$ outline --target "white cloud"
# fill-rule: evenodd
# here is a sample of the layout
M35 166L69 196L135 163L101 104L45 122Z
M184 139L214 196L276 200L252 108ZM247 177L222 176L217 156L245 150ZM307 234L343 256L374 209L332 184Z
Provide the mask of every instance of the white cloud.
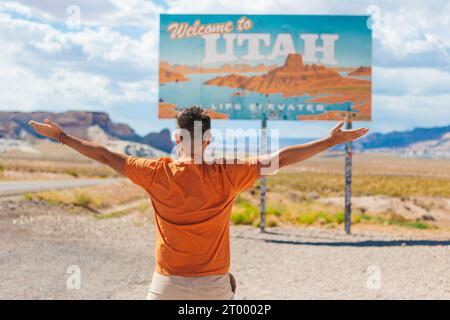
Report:
M271 0L242 0L238 1L222 0L198 0L194 1L186 0L168 0L168 13L239 13L256 14L260 13L271 14L327 14L332 13L336 14L353 13L358 10L361 13L365 13L365 7L364 3L359 3L355 1L347 2L343 6L343 2L338 0L314 1Z
M41 10L37 8L32 8L30 7L17 2L10 1L0 2L0 11L13 12L19 14L28 18L40 19L48 21L53 21L53 19L52 15L48 13L44 10Z
M155 95L156 86L155 79L157 52L157 38L152 30L135 37L131 37L112 30L108 27L84 27L77 31L64 32L48 24L11 16L13 15L0 11L0 42L5 44L0 54L0 67L2 74L0 81L0 109L29 110L46 108L53 110L61 108L90 108L94 107L107 108L113 105L144 102L150 103ZM115 75L113 70L127 72L127 76ZM101 66L102 71L96 70L94 66ZM121 65L123 70L117 70L117 65ZM80 68L88 63L89 67Z
M82 106L90 102L95 98L108 96L108 79L103 77L86 74L79 72L77 73L59 69L55 70L50 74L45 77L41 77L37 76L27 69L18 66L2 65L1 67L4 72L3 80L0 83L0 108L8 110L12 108L16 110L32 110L35 108L47 108L54 109L62 106L70 108Z
M152 27L159 22L157 20L159 12L164 9L152 1L142 0L98 0L94 1L90 0L60 0L56 1L52 0L18 0L19 5L30 10L37 10L46 12L49 17L53 20L64 22L69 18L71 14L68 10L69 7L75 5L80 9L81 17L81 23L86 26L101 26L105 27L132 26Z
M62 108L67 109L86 109L97 107L107 108L113 105L142 102L149 102L155 94L155 86L151 81L119 82L115 85L107 77L81 72L70 71L65 69L56 69L44 77L36 75L25 68L10 65L0 64L1 69L5 72L3 79L0 83L0 109L7 110L13 110L30 111L36 109L58 110Z
M53 29L45 34L42 39L31 43L36 48L51 53L64 50L69 50L75 46L80 46L87 59L99 59L111 62L116 62L125 61L134 63L148 65L144 62L156 57L154 54L157 49L157 44L156 37L152 37L152 34L145 34L137 40L114 31L107 27L103 27L95 29L86 28L77 32L68 32L64 33Z
M373 75L374 81L373 86L376 92L382 93L385 95L413 95L430 96L444 94L450 92L450 73L436 69L430 68L388 68L376 67L373 71Z
M390 50L391 54L398 57L403 57L412 54L424 53L431 51L437 51L446 54L446 50L450 47L450 37L448 33L450 8L447 2L440 5L430 7L418 6L405 6L393 11L382 10L379 22L374 30L374 36L380 41L381 45Z
M88 59L101 59L112 62L125 61L136 63L149 65L144 61L149 61L153 62L157 55L158 43L156 28L156 21L152 29L150 29L140 35L134 36L125 35L113 30L107 26L95 27L82 27L78 30L72 30L68 32L63 32L49 24L42 22L37 22L13 17L0 11L0 38L4 40L8 47L19 44L20 50L24 50L26 46L30 46L48 53L53 53L65 50L69 50L76 46L80 46L83 52Z
M152 1L138 0L129 0L125 1L121 0L110 0L112 4L116 7L116 10L111 14L105 16L105 20L114 25L134 25L154 27L159 23L159 13L163 10L162 7L155 5Z
M398 131L407 130L417 127L445 126L449 124L449 116L448 101L450 101L450 94L441 94L432 96L414 95L407 95L393 96L377 94L373 96L373 103L374 107L373 112L373 121L374 125L378 131L385 131L383 132L398 130Z
M147 102L152 100L157 94L157 87L153 81L143 81L139 82L120 82L119 86L121 93L117 100L124 100L130 102Z

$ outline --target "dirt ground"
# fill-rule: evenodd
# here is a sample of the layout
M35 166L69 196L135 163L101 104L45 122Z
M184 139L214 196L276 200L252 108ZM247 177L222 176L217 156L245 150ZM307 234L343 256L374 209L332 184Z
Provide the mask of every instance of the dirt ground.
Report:
M232 257L232 273L236 276L238 284L236 299L450 299L450 243L448 234L432 231L415 231L391 228L367 229L363 226L356 226L353 236L347 236L336 230L284 227L271 228L267 234L260 234L257 228L249 227L232 227L231 237ZM0 299L144 299L154 268L154 226L145 214L132 214L117 218L97 219L91 214L76 214L63 212L61 208L38 202L31 204L15 200L2 200L0 204ZM73 270L80 270L80 289L73 288Z

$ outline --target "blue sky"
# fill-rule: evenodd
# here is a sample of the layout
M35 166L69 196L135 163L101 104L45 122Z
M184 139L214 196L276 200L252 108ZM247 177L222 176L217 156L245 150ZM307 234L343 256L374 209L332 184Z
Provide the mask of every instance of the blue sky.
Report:
M39 0L5 1L0 2L0 68L2 75L0 82L0 111L22 111L45 110L51 111L78 110L108 111L114 121L128 123L141 134L167 127L174 129L174 121L156 119L159 36L159 13L290 14L373 14L373 122L368 124L373 130L382 132L450 124L450 20L450 1L394 0L310 0L242 0L238 1L220 0L173 0L157 1L135 0ZM281 129L281 135L293 137L316 137L326 133L332 123L310 122L271 122L268 126ZM215 121L214 125L220 128L259 127L258 121Z

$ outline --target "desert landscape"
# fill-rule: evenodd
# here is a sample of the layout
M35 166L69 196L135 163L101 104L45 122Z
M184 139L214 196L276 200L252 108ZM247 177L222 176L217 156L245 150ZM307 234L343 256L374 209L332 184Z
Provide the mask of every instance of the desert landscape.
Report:
M155 248L166 264L161 270L180 270L172 273L201 274L223 267L227 245L216 241L207 216L217 214L227 224L220 234L230 235L231 270L237 282L236 298L248 301L231 303L228 314L251 315L254 311L248 300L261 299L261 304L274 306L267 317L289 309L264 300L351 300L430 299L450 300L450 32L450 1L356 1L296 0L222 1L150 0L58 1L9 0L0 2L1 71L0 84L0 300L95 300L145 299L155 270ZM124 157L105 150L145 159L172 158L190 154L184 128L196 133L210 124L206 112L211 119L211 141L206 141L205 160L210 164L214 158L244 158L284 149L282 164L316 155L258 181L226 203L227 215L215 210L223 192L218 184L224 181L232 189L239 186L227 168L212 168L220 177L207 188L194 188L206 171L166 170L169 179L154 177L143 168L150 162L130 161L142 166L136 176L127 168L127 175L149 186L145 191L120 174ZM149 193L165 195L160 207L176 208L177 218L157 217ZM182 303L178 316L214 314L210 308ZM211 263L205 266L198 251L205 251L196 235L212 242ZM184 194L188 208L179 208L176 203L172 188ZM351 217L348 210L350 162L352 166ZM193 225L182 214L192 212L202 220ZM201 291L216 292L216 285L194 291L197 298ZM183 270L183 256L189 256L190 272ZM172 186L179 173L185 187ZM184 225L176 232L169 231L172 222ZM295 303L288 303L301 317L304 307L296 308ZM150 187L155 181L168 190ZM89 156L82 156L63 143ZM355 137L350 150L347 141Z
M231 217L232 272L238 280L238 299L345 299L450 298L449 286L450 170L448 135L450 131L448 126L382 134L377 132L355 143L353 193L352 236L343 233L344 153L338 148L300 164L283 170L267 179L267 233L260 234L258 226L260 187L259 183L237 196ZM168 129L139 136L129 126L112 122L106 113L74 112L66 113L1 113L0 122L0 298L51 299L73 298L94 299L144 299L154 267L153 253L155 237L155 228L151 203L145 192L108 168L91 161L60 145L43 139L29 130L26 123L32 117L38 119L50 117L77 134L105 145L115 150L144 157L166 156L173 145ZM74 265L82 271L82 287L73 291L67 287L69 272ZM382 280L374 287L372 282L374 273Z

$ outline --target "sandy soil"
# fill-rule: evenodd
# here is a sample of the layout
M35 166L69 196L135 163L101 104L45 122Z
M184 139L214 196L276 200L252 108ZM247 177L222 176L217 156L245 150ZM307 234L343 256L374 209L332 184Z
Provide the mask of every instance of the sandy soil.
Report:
M410 220L415 220L419 219L437 222L440 226L444 226L448 227L450 224L450 199L433 197L404 197L400 198L383 196L364 196L360 197L352 197L352 206L365 212L369 212L372 214L386 214L394 212L399 215ZM318 199L318 201L329 205L341 205L345 202L343 197L326 197Z
M232 227L232 270L238 281L237 299L432 299L450 299L450 242L446 234L430 231L406 231L402 229L390 229L389 234L383 229L355 228L353 236L347 236L338 231L310 228L306 229L282 227L272 228L268 234L259 234L257 229L250 227ZM90 214L68 214L55 207L38 202L31 204L16 200L2 200L0 204L0 299L144 299L153 270L154 226L143 214L131 214L124 217L98 220ZM73 290L67 289L68 266L79 266L81 273L81 289Z

